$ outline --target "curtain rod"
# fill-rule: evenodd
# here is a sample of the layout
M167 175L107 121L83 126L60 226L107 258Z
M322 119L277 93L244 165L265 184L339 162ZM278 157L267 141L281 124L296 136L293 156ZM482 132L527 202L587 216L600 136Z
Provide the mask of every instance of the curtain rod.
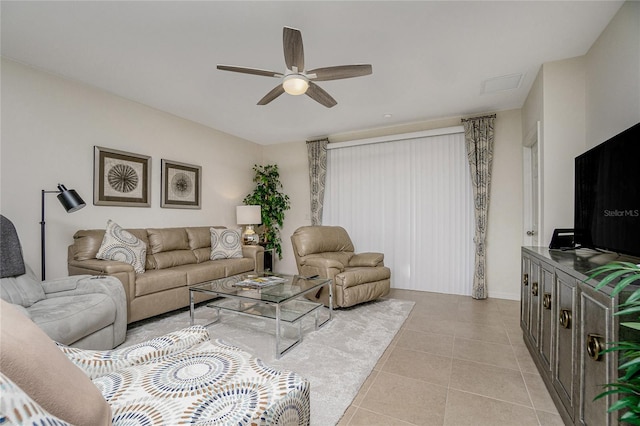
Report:
M482 116L466 118L461 119L462 122L486 118L495 118L496 116L496 114L491 114Z
M336 149L349 147L353 146L371 144L389 142L393 142L427 137L432 136L439 136L458 133L464 133L463 125L450 127L409 133L398 134L378 137L361 139L327 144L327 149Z
M324 137L322 138L311 140L307 140L306 142L307 144L317 142L325 141L329 142L329 141L328 137Z

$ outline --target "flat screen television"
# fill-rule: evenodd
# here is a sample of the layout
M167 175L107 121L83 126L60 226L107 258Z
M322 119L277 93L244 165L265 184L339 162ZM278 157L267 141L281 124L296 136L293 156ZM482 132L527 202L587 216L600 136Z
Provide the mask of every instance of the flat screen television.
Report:
M609 251L640 257L640 123L637 124L575 158L575 203L574 214L575 242L578 246Z

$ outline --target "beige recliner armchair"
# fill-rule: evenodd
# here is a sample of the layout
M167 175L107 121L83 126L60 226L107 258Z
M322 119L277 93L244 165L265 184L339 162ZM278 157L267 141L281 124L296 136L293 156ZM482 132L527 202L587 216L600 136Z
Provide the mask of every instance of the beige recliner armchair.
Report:
M365 253L355 254L354 246L348 234L344 228L337 226L305 226L297 229L291 237L295 257L299 274L305 276L317 275L324 278L329 278L333 280L333 307L348 307L361 303L374 300L384 296L390 292L390 269L384 266L384 253ZM306 297L329 306L329 294L324 288L317 293L312 293Z

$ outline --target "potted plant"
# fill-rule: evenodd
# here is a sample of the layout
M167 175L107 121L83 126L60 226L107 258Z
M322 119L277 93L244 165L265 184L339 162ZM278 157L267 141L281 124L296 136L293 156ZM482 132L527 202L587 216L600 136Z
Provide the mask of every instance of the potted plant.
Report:
M635 425L640 425L640 340L633 338L626 340L622 339L618 342L611 342L605 352L612 352L617 351L619 355L619 376L617 382L604 385L608 389L597 396L596 399L602 398L608 395L618 395L618 400L607 410L611 412L621 410L620 422ZM598 290L617 280L611 294L613 298L630 285L640 280L640 266L627 262L612 262L590 271L590 279L600 276L605 275L595 288ZM623 303L618 305L617 316L630 315L634 318L639 318L640 308L640 289L636 289ZM621 326L640 332L640 321L629 321L621 322Z
M290 209L289 197L285 194L281 192L282 184L280 181L278 168L277 164L262 166L254 165L253 169L255 173L253 180L256 184L255 190L244 198L243 202L248 205L261 205L261 211L262 225L261 242L267 249L275 249L279 259L282 259L282 253L280 231L284 221L286 211Z

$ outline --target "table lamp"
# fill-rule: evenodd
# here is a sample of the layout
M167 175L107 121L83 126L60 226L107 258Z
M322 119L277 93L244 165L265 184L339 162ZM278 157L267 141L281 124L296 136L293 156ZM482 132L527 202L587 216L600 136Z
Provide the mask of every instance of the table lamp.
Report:
M237 224L246 226L242 235L244 245L258 245L260 237L254 230L254 225L261 224L261 206L257 205L244 205L236 207Z

